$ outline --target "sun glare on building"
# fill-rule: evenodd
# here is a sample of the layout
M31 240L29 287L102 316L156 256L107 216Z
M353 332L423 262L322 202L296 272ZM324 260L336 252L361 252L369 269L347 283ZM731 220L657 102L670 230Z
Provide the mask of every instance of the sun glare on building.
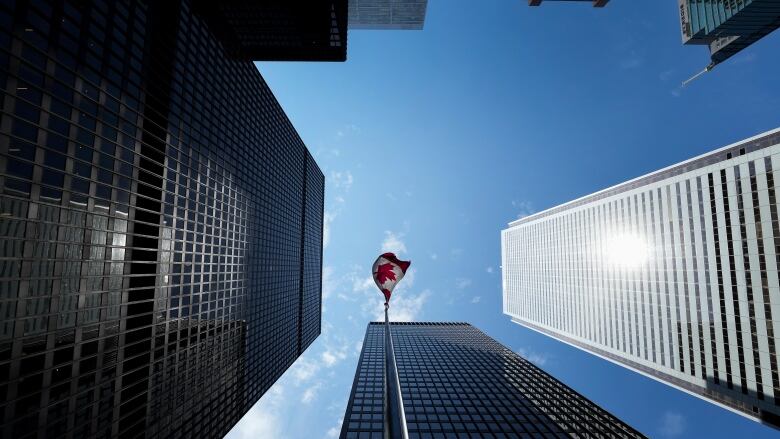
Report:
M605 247L605 253L606 261L611 265L626 268L635 268L639 267L647 261L649 257L649 249L644 239L640 235L634 234L618 234L607 240Z

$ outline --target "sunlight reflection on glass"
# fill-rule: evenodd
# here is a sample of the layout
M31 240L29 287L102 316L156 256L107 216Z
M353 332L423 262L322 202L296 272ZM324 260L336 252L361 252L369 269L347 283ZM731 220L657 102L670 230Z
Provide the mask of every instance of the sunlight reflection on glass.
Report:
M635 268L639 267L649 259L649 249L643 237L635 234L620 234L612 237L606 242L605 251L606 259L610 265L614 265L625 268Z

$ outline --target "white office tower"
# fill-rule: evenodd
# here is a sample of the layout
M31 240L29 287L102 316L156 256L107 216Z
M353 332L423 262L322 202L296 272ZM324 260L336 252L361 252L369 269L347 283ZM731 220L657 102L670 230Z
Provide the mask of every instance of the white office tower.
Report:
M771 426L780 427L780 384L778 376L778 350L780 326L780 287L777 276L780 265L780 232L778 202L780 195L780 128L513 222L502 232L503 310L515 322Z

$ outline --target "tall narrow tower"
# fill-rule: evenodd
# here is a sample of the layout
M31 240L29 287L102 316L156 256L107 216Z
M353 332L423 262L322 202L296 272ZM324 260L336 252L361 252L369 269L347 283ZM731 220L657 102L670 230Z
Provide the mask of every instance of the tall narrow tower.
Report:
M778 375L778 332L780 328L780 234L778 198L780 194L780 128L518 220L502 231L502 252L504 311L513 321L753 419L780 428L780 379Z

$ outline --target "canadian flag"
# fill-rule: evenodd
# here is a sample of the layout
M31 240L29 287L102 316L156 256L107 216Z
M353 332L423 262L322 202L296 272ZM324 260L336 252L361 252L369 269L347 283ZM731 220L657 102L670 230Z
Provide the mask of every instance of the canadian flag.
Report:
M404 276L412 261L402 261L397 258L394 253L384 253L377 258L373 265L372 270L374 281L385 297L387 303L389 302L392 292L396 285Z

